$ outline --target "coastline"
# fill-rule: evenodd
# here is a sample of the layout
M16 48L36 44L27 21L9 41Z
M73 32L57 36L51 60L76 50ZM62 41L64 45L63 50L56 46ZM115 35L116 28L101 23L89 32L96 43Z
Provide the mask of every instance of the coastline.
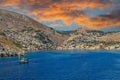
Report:
M13 57L21 55L21 57L23 55L27 54L31 52L44 52L51 51L55 51L59 50L57 51L68 50L74 50L72 51L76 50L87 51L105 51L103 50L108 51L119 51L120 49L101 49L103 48L99 49L93 49L89 48L85 49L87 48L82 49L78 48L63 48L65 49L55 48L57 49L52 49L44 50L30 51L25 52L24 50L24 54L22 51L22 54L19 53L21 52L14 52L10 53L12 52L8 53L9 52L5 53L0 52L0 58L5 57Z

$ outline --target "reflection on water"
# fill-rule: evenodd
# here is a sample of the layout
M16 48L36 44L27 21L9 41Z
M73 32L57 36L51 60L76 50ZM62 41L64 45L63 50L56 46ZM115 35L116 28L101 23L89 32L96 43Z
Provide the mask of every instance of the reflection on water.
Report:
M18 59L17 57L11 58L0 58L0 80L120 80L120 56L119 51L90 51L70 50L66 51L49 51L35 52L29 53L27 57L30 59L28 64L20 64L18 63Z

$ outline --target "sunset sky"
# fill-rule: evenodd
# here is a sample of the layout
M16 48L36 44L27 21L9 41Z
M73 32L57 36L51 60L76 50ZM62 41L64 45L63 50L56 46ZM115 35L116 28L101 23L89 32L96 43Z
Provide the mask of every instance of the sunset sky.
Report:
M52 27L58 30L71 30L79 28L79 27L83 27L89 29L99 29L107 31L111 31L112 30L116 31L116 30L120 31L120 0L0 0L0 8L3 8L17 12L22 13L33 18L41 23L46 25L50 27Z

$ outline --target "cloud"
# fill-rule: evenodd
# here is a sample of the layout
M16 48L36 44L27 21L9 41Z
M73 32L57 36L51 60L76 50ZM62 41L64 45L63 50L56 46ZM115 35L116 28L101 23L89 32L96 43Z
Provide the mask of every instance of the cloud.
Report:
M97 16L93 18L90 18L85 15L82 15L77 18L78 23L82 23L84 25L89 27L90 28L100 28L109 27L116 26L120 26L120 18L119 13L120 15L120 10L116 10L108 14L102 15ZM80 19L80 17L81 17L81 18Z
M113 3L109 0L3 0L1 1L0 2L1 4L7 6L14 6L12 5L16 6L20 4L29 4L27 5L34 7L32 8L36 7L34 8L47 7L49 6L50 7L62 7L60 8L64 7L62 8L69 7L79 7L84 8L88 7L88 6L92 8L97 7L103 7L104 8L106 6L111 6Z
M66 25L70 25L74 22L76 22L81 25L85 26L89 28L103 28L109 26L119 26L120 24L120 18L118 14L119 12L119 10L117 10L108 14L102 15L97 16L93 18L91 18L85 14L85 9L89 7L92 9L97 7L101 9L107 8L111 8L115 6L114 2L111 2L111 0L2 0L1 2L0 0L0 5L5 6L12 6L20 9L25 10L31 14L33 14L34 15L36 19L43 21L48 21L63 20Z
M53 24L52 24L49 26L54 28L55 27L64 27L65 25L66 24L62 24L55 23Z

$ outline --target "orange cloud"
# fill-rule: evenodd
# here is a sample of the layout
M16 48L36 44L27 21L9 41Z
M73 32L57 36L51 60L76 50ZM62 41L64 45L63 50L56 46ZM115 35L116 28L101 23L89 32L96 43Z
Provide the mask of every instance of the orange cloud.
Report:
M120 10L117 10L117 11L110 13L111 14L97 16L93 18L90 18L85 15L80 16L77 18L77 22L83 25L88 27L89 28L102 28L114 26L120 26L120 18L119 13L120 15Z
M113 3L109 0L4 0L0 1L1 4L7 6L13 6L19 4L23 4L23 3L27 4L31 4L31 6L35 4L40 4L36 6L38 6L42 4L46 5L45 6L57 7L61 8L60 7L66 8L64 7L71 7L72 8L77 7L84 8L89 7L93 8L98 7L103 7L104 8L106 6L111 6Z
M10 5L14 6L20 3L22 1L20 0L5 0L4 2L4 0L0 2L1 5L8 6L12 6Z
M84 11L87 7L94 8L98 7L102 9L106 8L110 8L115 4L109 0L3 0L5 1L0 1L0 4L4 6L11 6L16 7L20 9L25 10L32 14L34 14L37 19L39 20L46 21L63 20L65 24L69 25L73 23L73 22L77 22L78 24L83 25L89 28L101 28L109 26L119 26L120 24L120 17L116 17L114 13L113 12L108 15L101 16L97 16L93 18L88 17L90 16L85 15ZM119 16L118 14L117 16ZM111 17L112 15L112 19Z

